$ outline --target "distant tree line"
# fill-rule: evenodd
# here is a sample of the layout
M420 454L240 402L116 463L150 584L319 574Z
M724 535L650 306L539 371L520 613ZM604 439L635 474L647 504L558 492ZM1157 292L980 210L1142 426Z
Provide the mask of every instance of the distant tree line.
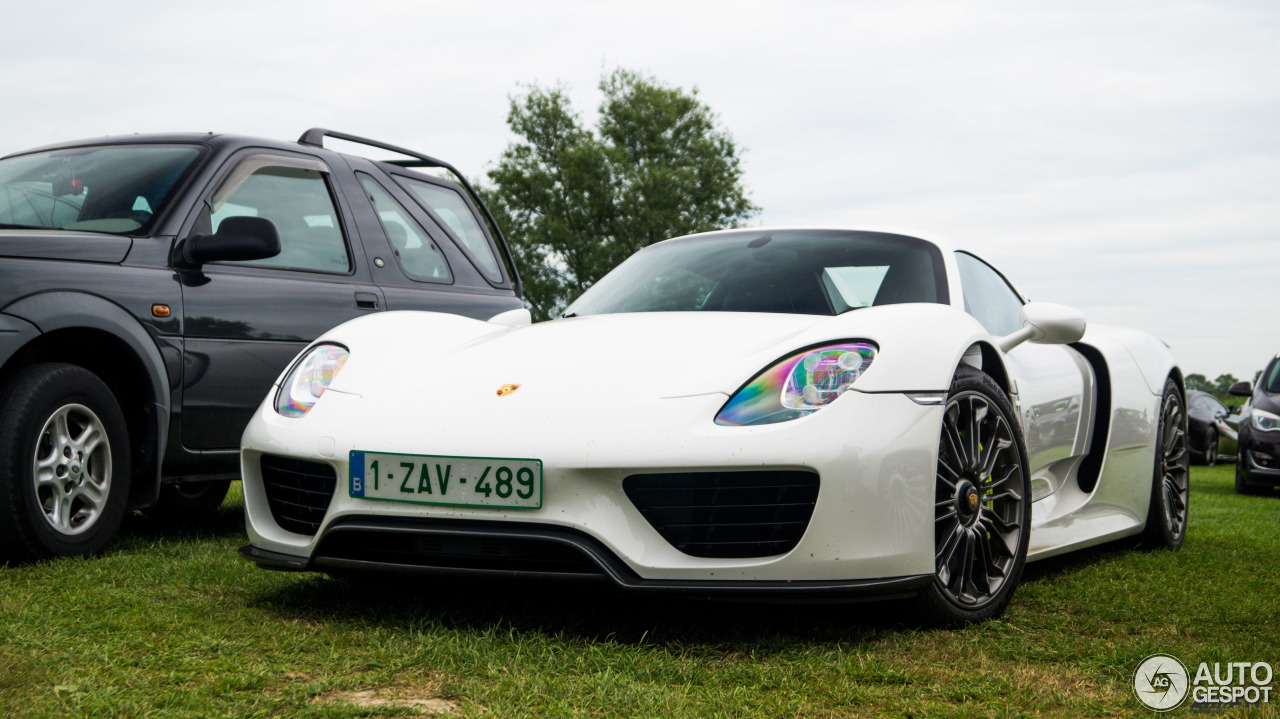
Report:
M1213 381L1209 381L1204 374L1193 373L1185 376L1184 381L1187 390L1197 390L1212 393L1220 399L1226 400L1229 396L1227 391L1231 385L1239 381L1233 374L1227 373L1218 375ZM1253 379L1255 385L1260 378L1261 370L1257 370Z

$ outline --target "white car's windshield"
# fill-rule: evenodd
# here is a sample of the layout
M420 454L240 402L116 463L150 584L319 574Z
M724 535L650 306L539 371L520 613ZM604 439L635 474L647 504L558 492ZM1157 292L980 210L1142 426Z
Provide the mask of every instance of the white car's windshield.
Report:
M947 303L948 293L941 253L933 244L911 237L880 233L825 230L745 231L661 242L635 254L595 284L565 311L565 316L635 312L674 311L721 311L832 315L869 306L914 302Z
M0 227L73 230L122 234L146 234L169 200L178 183L199 155L199 149L184 146L139 144L74 148L16 156L0 160Z

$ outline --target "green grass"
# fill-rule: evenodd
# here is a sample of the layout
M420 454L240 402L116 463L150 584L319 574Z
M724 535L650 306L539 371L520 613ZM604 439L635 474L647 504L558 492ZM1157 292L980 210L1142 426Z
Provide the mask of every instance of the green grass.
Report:
M1172 653L1193 668L1200 661L1266 661L1280 666L1280 602L1276 582L1280 542L1280 497L1235 496L1230 467L1194 469L1190 534L1180 553L1105 547L1031 565L1005 618L958 632L912 629L893 606L866 604L838 607L721 604L629 597L602 587L444 581L373 586L257 570L234 555L244 541L239 496L231 496L216 519L201 531L170 531L133 516L107 556L0 569L0 717L129 716L398 717L418 715L404 706L361 707L349 700L354 692L373 691L375 697L442 699L464 716L1000 716L1151 716L1133 699L1129 681L1139 660L1154 652ZM1254 710L1244 716L1275 716L1275 710Z

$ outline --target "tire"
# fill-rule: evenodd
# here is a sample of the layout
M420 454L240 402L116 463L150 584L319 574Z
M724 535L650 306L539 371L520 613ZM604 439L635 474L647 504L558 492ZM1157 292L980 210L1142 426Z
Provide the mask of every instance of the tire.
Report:
M175 525L183 525L196 524L214 514L225 498L229 490L231 480L211 480L162 485L157 503L146 511L147 515L158 522Z
M86 556L103 552L119 528L127 507L130 478L130 447L124 417L113 394L100 378L79 366L57 363L41 363L17 370L0 388L0 558L21 562L63 556Z
M1266 488L1259 484L1249 481L1247 477L1247 473L1243 466L1246 461L1245 449L1242 447L1237 450L1237 461L1235 473L1235 493L1243 495L1262 495L1266 493Z
M1139 541L1146 546L1177 550L1183 543L1186 531L1189 505L1189 463L1190 455L1187 436L1187 414L1182 397L1174 380L1170 378L1166 382L1162 395L1152 484L1146 526Z
M935 483L935 574L933 583L916 597L916 607L927 624L938 626L961 626L997 617L1005 610L1018 584L1025 563L1030 531L1030 478L1025 443L1010 400L991 377L966 365L957 370L948 395L939 445L939 455Z
M1218 455L1217 447L1218 439L1216 430L1211 428L1207 435L1204 456L1204 461L1207 466L1213 466L1217 463Z

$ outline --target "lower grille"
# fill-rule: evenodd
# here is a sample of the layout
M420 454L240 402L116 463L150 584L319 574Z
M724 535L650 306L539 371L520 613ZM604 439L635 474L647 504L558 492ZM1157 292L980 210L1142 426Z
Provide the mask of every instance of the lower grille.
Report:
M812 472L775 470L631 475L624 479L623 488L629 499L662 537L680 551L691 556L710 558L747 558L772 556L786 553L796 546L805 532L815 506L819 484L818 475Z
M440 529L425 527L411 531L390 531L381 527L358 527L336 526L326 533L315 553L315 558L322 563L324 559L354 560L406 567L506 571L561 575L603 575L602 569L581 550L569 544L542 537L513 535L497 533L490 536L464 531L449 531L444 524Z
M337 482L336 470L328 464L264 454L260 459L260 468L265 492L272 517L281 528L294 533L311 536L317 532L331 501Z

